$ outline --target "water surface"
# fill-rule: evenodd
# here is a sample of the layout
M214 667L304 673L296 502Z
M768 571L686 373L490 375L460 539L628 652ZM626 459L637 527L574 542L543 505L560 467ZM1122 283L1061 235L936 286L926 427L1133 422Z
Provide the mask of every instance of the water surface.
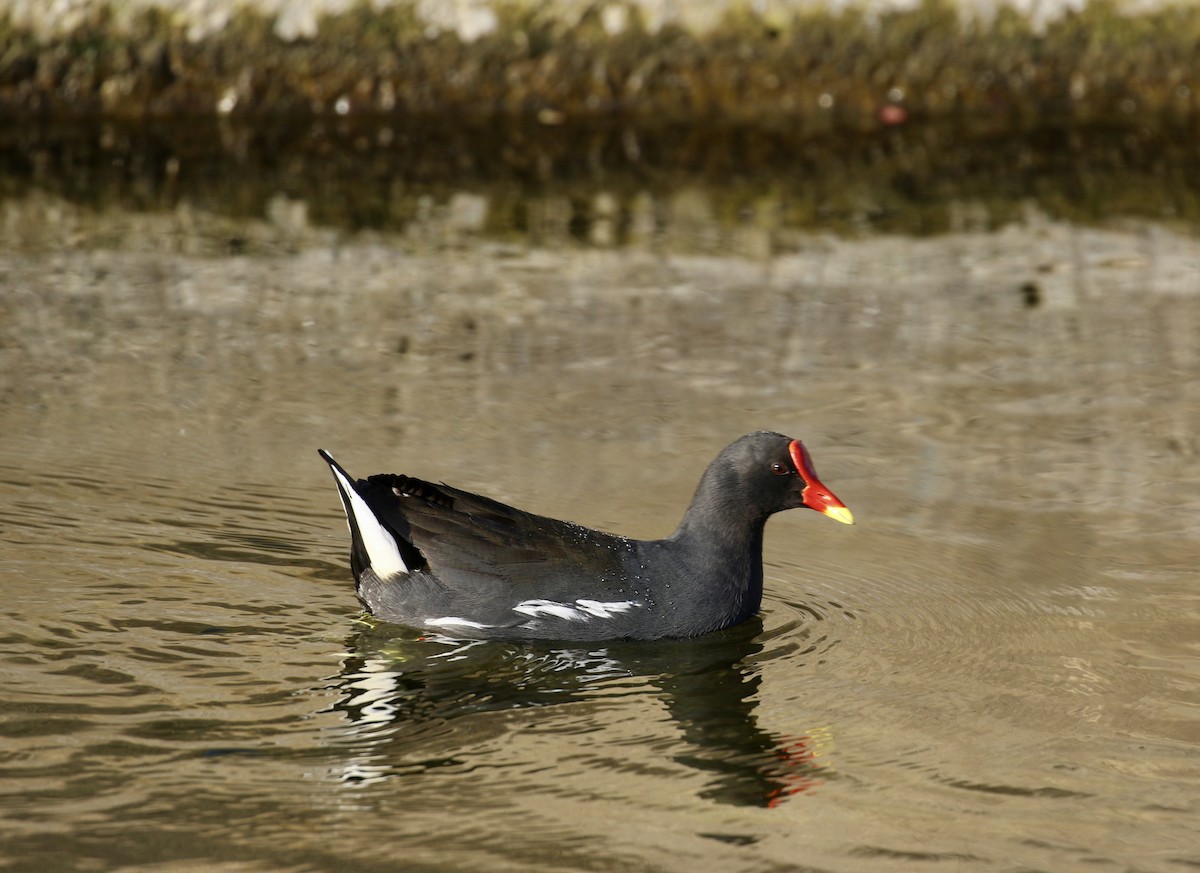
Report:
M1200 244L1193 229L1137 221L1087 228L1050 220L1034 208L1001 229L930 236L803 234L787 252L631 244L620 248L467 238L433 244L408 232L312 233L289 249L237 255L179 243L189 215L115 212L103 219L119 240L43 241L5 253L0 339L0 583L5 594L0 651L0 854L9 870L931 870L1178 871L1200 866L1200 475L1199 471ZM824 480L856 513L853 529L798 510L771 520L766 547L767 593L761 620L702 641L575 646L443 642L362 619L349 577L345 525L319 446L357 474L398 470L471 488L534 510L641 537L669 534L710 456L738 434L763 427L804 437ZM94 220L51 198L69 226Z

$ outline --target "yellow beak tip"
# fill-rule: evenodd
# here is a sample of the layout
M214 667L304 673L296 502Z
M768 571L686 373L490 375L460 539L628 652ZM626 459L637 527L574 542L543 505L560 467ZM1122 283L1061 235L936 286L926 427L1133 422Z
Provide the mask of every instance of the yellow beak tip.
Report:
M845 507L827 507L823 512L823 514L843 524L851 525L855 524L853 515L849 509Z

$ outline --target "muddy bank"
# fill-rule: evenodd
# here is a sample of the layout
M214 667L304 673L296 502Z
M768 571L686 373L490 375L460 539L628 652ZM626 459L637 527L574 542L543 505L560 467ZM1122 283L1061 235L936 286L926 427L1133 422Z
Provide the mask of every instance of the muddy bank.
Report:
M1200 7L1191 4L1094 2L1081 6L1036 3L1032 7L927 1L915 5L703 4L612 3L591 5L382 3L235 4L102 3L63 7L50 15L34 15L30 5L10 0L0 7L0 110L27 118L101 116L129 119L216 115L241 118L448 115L455 117L526 117L550 125L584 118L709 119L784 126L810 132L877 129L949 118L982 118L1001 128L1106 123L1168 127L1194 125L1200 93L1195 47L1200 39Z

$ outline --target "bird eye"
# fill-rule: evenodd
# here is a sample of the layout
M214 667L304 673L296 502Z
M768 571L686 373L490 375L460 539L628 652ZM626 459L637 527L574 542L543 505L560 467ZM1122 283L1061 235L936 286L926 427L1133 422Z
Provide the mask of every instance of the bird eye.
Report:
M775 462L771 468L772 472L777 475L785 475L790 472L789 468L783 463Z

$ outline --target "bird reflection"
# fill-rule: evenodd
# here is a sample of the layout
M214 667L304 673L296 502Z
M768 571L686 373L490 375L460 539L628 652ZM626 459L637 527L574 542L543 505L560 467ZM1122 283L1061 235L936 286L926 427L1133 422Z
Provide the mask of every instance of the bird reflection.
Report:
M342 741L356 751L339 765L341 779L361 786L416 770L460 765L477 747L456 745L452 734L474 714L527 709L602 699L607 692L648 694L663 702L682 736L672 760L705 775L707 784L700 795L717 802L740 806L773 806L821 784L832 776L818 760L829 738L821 731L786 737L759 728L755 711L762 678L755 659L763 650L761 621L755 620L717 634L686 641L626 642L570 646L492 641L458 641L417 636L416 632L389 624L364 624L347 642L348 655L334 684L340 696L332 708L348 720Z

